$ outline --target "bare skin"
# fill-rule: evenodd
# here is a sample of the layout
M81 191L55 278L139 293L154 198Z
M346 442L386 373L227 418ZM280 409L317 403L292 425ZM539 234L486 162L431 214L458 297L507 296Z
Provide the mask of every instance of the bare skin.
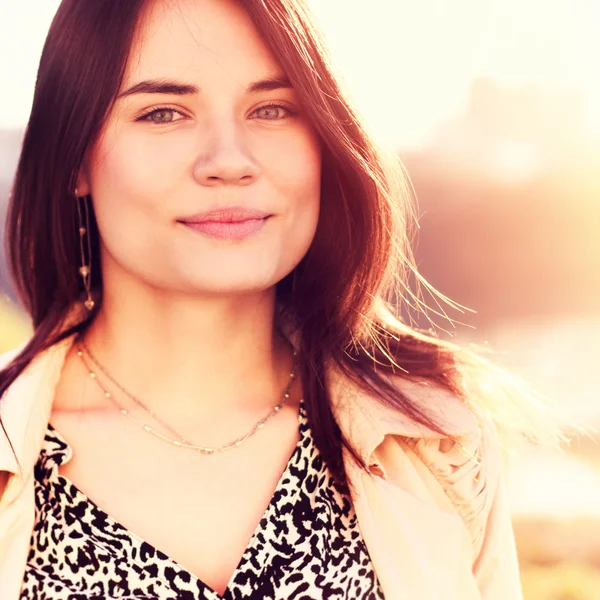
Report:
M299 385L294 386L291 397L278 414L262 429L236 449L209 456L172 446L151 436L110 406L101 407L102 395L76 355L72 351L64 369L54 406L51 422L74 449L72 459L60 467L60 473L76 484L82 492L128 530L166 554L195 575L220 595L224 593L241 558L270 501L278 482L299 439L298 423ZM266 413L262 412L230 420L231 434L219 441L209 434L210 426L200 428L207 437L199 435L192 440L201 445L221 445L250 430ZM72 398L89 398L90 408L82 408Z
M248 432L281 400L291 366L290 348L274 331L275 285L302 260L312 241L319 215L321 152L317 138L303 116L294 91L287 86L253 92L252 83L283 76L279 64L261 40L242 7L233 0L184 0L152 4L136 39L121 92L146 80L182 82L198 91L183 95L147 92L120 97L96 145L89 152L78 179L78 195L91 195L100 233L103 290L101 309L86 334L87 343L115 378L192 443L219 447ZM240 447L222 454L206 456L159 441L120 413L102 393L73 350L66 360L50 420L71 446L74 456L60 471L117 521L191 571L214 590L222 595L268 504L299 438L297 414L301 391L298 379L286 407ZM235 205L263 210L272 215L257 234L238 242L215 240L181 224L181 218L218 207ZM144 116L161 106L156 122Z

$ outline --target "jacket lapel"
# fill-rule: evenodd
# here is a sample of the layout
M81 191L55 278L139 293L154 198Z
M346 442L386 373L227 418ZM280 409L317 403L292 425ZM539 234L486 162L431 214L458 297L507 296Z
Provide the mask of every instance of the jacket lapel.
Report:
M385 596L386 600L469 600L479 598L475 589L465 589L473 578L464 576L468 565L464 558L471 554L471 541L461 519L456 512L444 510L431 501L422 501L406 484L412 470L410 465L395 465L408 476L406 480L387 481L380 477L373 477L358 468L349 455L345 461L346 471L353 488L353 502L362 536L367 548ZM396 459L400 462L409 460L399 452Z
M404 600L408 597L423 600L474 600L480 598L469 572L470 563L463 558L472 554L472 542L462 520L434 476L405 442L418 438L440 439L444 436L411 420L398 410L383 405L375 398L330 368L328 377L333 412L343 433L353 444L369 468L370 474L359 468L348 451L344 450L344 463L361 532L387 600ZM458 437L472 433L478 427L474 414L460 399L446 390L397 378L393 383L398 389L444 426L448 434Z
M414 421L397 409L387 406L343 375L337 368L329 367L327 373L327 383L329 387L333 413L343 433L354 442L365 461L370 461L376 449L388 435L396 435L407 438L418 438L439 439L447 437ZM392 380L395 388L442 425L449 436L459 437L470 433L477 429L477 422L474 414L466 404L450 391L425 381L417 382L397 377Z

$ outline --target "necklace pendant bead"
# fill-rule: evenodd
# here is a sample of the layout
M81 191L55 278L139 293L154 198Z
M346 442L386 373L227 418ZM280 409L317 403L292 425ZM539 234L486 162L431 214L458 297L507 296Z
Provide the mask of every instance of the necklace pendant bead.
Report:
M172 442L174 446L180 447L182 445L181 442L177 441L178 440L173 440L173 442Z
M143 425L144 429L148 432L152 432L152 427L151 427L147 425Z
M126 415L128 414L128 411L124 409L120 409L121 414Z

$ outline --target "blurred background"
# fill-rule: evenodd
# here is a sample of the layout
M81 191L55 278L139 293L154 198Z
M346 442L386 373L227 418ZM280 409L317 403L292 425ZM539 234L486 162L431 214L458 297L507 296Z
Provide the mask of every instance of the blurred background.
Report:
M594 379L600 356L596 337L600 337L600 80L596 63L600 50L597 3L590 0L421 0L409 3L402 0L313 0L344 84L376 134L401 155L416 192L420 228L415 252L421 273L439 291L470 310L461 313L447 309L455 325L436 317L441 334L461 343L476 343L493 350L493 360L522 376L557 403L566 416L600 430L600 387ZM578 439L564 452L525 449L510 463L509 486L526 600L600 600L600 448L597 435ZM42 43L59 0L20 0L4 7L0 28L0 81L4 82L0 103L0 217L3 225L8 196L29 111ZM13 296L2 251L0 255L0 352L26 339L30 329Z

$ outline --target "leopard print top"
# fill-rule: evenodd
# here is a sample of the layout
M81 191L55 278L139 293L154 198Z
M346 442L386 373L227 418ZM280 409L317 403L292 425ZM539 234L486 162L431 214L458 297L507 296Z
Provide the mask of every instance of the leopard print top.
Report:
M234 600L242 598L285 600L329 599L380 600L384 598L361 534L350 497L337 487L313 440L302 401L299 409L300 439L278 483L274 494L222 596L159 550L136 536L113 519L57 471L59 466L71 458L71 449L58 432L49 426L35 472L36 517L21 595L22 600L85 600L125 599Z

